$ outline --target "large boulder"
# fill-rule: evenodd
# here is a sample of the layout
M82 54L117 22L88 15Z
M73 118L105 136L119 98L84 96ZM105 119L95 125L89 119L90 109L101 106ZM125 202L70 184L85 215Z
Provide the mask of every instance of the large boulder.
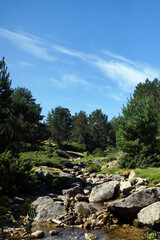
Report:
M32 203L33 204L31 205L36 207L36 212L37 214L35 218L34 217L34 221L39 222L45 222L49 219L56 218L61 216L65 214L66 214L65 206L64 206L62 202L54 201L51 197L47 196L43 196L45 197L40 197Z
M155 203L154 203L142 209L138 214L138 220L141 224L151 226L149 227L153 227L157 225L157 227L160 222L160 201Z
M132 220L137 217L138 212L143 208L147 206L160 200L160 188L154 187L146 189L145 189L135 193L121 200L116 201L109 204L108 207L109 211L113 213L114 215L119 217L124 220Z
M92 190L89 198L89 202L103 202L113 198L116 192L117 194L119 187L119 182L117 181L109 181L111 182L106 182L102 184L95 186Z

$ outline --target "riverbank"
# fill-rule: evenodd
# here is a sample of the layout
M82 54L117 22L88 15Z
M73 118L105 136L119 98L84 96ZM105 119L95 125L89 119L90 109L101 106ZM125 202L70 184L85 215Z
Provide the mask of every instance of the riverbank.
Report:
M34 231L39 230L44 233L40 236L45 239L49 236L49 231L41 229L42 223L44 224L44 228L49 228L46 226L50 226L50 231L58 228L57 239L65 232L71 231L66 229L74 229L74 233L83 232L83 237L85 237L85 231L105 231L106 236L110 239L134 239L147 239L146 233L150 230L153 236L158 236L155 231L159 231L159 222L160 218L156 210L160 200L160 190L159 183L157 186L150 188L146 179L136 178L133 171L127 175L120 176L118 173L114 175L90 173L84 168L86 163L82 161L76 164L72 164L73 160L70 163L70 168L63 169L63 171L57 171L57 175L65 177L66 181L63 188L59 189L59 193L49 193L46 195L36 196L28 198L14 198L8 203L8 207L12 210L5 216L5 223L9 225L4 228L6 237L10 239L28 239L28 236L32 233L32 238L34 238ZM42 167L43 168L36 169L37 173L46 178L50 177L47 165ZM29 218L27 220L24 215L24 206L31 202L32 203L28 209ZM144 219L148 218L147 213L151 212L149 222L144 222ZM132 225L139 227L147 227L146 230L133 227ZM151 209L144 210L146 207L150 207ZM63 231L58 229L63 227ZM96 239L100 239L99 234ZM34 228L30 229L33 224ZM15 216L19 216L17 220ZM12 225L12 229L8 227ZM147 229L149 227L154 230ZM131 225L124 225L129 223Z

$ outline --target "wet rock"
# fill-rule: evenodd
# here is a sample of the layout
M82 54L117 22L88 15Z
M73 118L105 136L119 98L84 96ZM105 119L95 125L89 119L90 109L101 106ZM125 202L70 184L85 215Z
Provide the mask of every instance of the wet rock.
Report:
M160 202L155 202L157 203L154 203L142 209L138 214L138 219L141 224L151 226L149 227L153 227L158 224L159 224L160 220Z
M117 181L109 181L111 182L106 182L97 186L95 186L92 190L89 198L89 202L103 202L113 198L113 197L115 194L115 192L118 192L119 184L119 182Z
M96 240L97 238L97 236L93 235L95 234L89 233L85 233L85 240Z
M95 212L95 208L92 208L94 207L90 204L86 202L78 202L80 203L76 203L74 209L75 207L75 210L79 215L83 217L87 217L94 212Z
M35 201L31 204L34 206L36 206L36 209L37 215L34 220L34 221L39 222L45 222L49 219L55 218L62 215L66 213L65 207L62 202L54 202L52 198L48 196L43 196L45 197L40 197Z
M84 229L88 229L87 230L91 229L91 224L92 224L91 220L87 220L83 225Z
M58 233L58 231L56 230L50 230L49 233L51 236L57 235Z
M154 188L150 188L142 190L131 195L121 200L116 201L108 204L108 208L110 212L121 218L129 221L132 220L137 217L138 212L143 208L151 204L160 200L160 188L152 187Z
M42 238L44 238L45 235L43 231L39 230L36 231L31 234L31 239Z

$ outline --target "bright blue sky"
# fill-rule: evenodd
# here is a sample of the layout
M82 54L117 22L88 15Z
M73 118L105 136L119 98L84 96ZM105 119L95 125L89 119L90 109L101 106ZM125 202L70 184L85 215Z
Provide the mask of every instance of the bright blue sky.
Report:
M29 89L37 100L36 102L41 104L44 116L53 108L60 106L69 108L72 114L84 110L88 114L97 109L102 109L103 113L107 114L110 119L120 113L122 105L126 103L127 99L134 89L137 83L145 81L146 77L152 80L156 77L160 79L160 0L65 0L0 0L0 59L4 56L12 82L12 87L25 87Z

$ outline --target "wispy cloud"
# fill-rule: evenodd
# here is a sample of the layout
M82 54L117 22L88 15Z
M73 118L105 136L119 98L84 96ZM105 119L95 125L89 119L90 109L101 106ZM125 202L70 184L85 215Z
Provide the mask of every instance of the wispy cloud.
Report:
M115 61L111 60L112 61L106 61L102 59L100 59L94 63L102 72L106 77L107 78L114 79L112 80L116 81L119 86L123 87L124 90L129 91L130 91L130 88L135 86L137 83L142 82L143 82L148 78L152 80L156 77L158 77L160 76L160 72L150 67L144 67L139 66L139 68L134 67L131 65L119 61Z
M122 56L113 53L107 50L96 51L96 53L91 54L78 51L66 48L63 46L59 46L53 43L48 42L41 39L32 35L21 32L22 33L13 32L0 28L0 36L10 41L23 50L37 58L50 62L57 61L62 64L69 64L70 60L77 58L88 66L92 68L92 76L95 70L95 66L99 73L95 76L100 76L100 78L104 78L107 83L108 79L111 81L113 80L122 91L126 91L130 92L133 87L140 82L144 82L148 78L152 81L155 77L160 78L160 70L154 69L154 67L132 61ZM63 73L61 79L59 80L52 78L52 82L59 88L65 88L69 86L73 86L82 85L86 87L93 85L89 81L82 79L84 78L79 77L78 73L74 74L65 74L64 69L62 69ZM81 65L79 62L79 72L81 72ZM25 67L25 62L23 64ZM88 76L85 78L88 79ZM63 57L66 56L66 58Z
M30 63L25 61L21 61L20 63L22 67L32 67L34 65Z
M53 82L55 86L59 88L66 88L76 86L87 86L85 87L91 86L91 84L85 80L78 77L77 75L73 74L66 74L60 77L60 80L59 80L52 78L51 77L52 84Z
M44 60L51 61L55 61L56 59L56 58L48 53L48 50L44 43L39 39L34 36L25 34L26 33L19 33L13 32L0 28L0 36L5 37L3 38L7 39L13 43L18 47L31 54L37 58Z

